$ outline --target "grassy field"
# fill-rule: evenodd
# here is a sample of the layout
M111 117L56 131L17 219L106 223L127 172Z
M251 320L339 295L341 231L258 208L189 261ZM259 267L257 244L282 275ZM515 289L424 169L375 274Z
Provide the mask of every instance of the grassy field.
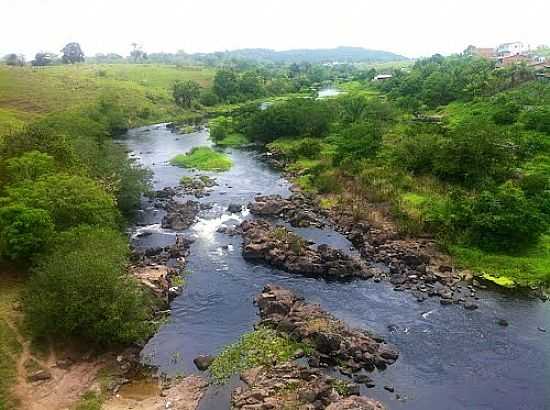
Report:
M130 111L141 114L132 125L141 125L140 122L156 122L172 120L184 116L185 112L174 105L171 93L171 86L177 80L194 80L204 87L209 87L214 75L214 70L192 67L181 67L162 65L143 65L122 64L118 65L83 65L40 67L16 67L0 66L0 133L19 127L26 122L51 112L55 112L78 108L94 102L105 93L115 94Z

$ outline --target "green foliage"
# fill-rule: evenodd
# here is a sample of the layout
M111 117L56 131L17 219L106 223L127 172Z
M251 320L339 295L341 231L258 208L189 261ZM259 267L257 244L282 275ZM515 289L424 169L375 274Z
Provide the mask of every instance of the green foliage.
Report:
M173 97L177 105L184 108L190 108L195 100L198 99L201 93L200 90L200 85L196 81L188 80L186 81L176 81L173 86Z
M181 154L176 156L170 160L170 164L177 166L188 168L193 168L208 171L226 171L230 169L232 165L232 161L230 157L225 154L215 151L211 148L207 147L196 147L186 154Z
M225 101L237 95L239 91L238 79L237 75L235 71L226 69L222 69L217 71L214 79L213 88L213 92L218 96L220 100Z
M493 180L502 181L510 176L512 170L517 163L516 156L516 145L512 137L507 135L506 131L497 129L491 123L483 121L468 121L460 124L442 137L439 144L434 147L434 155L433 172L444 180L455 181L470 186Z
M42 209L48 212L58 229L64 229L83 224L110 226L116 226L118 215L113 197L105 192L94 180L84 177L58 174L41 178L36 181L26 181L14 186L10 186L6 188L7 197L1 199L0 203L11 204L20 204L31 208Z
M276 331L266 328L260 328L252 332L244 334L237 343L228 346L219 354L216 357L209 369L215 381L219 383L223 382L233 374L241 372L247 369L259 366L270 366L274 364L284 363L292 358L296 351L300 349L305 351L309 350L307 347L292 340L288 337L277 333Z
M6 159L18 156L31 151L38 151L49 155L54 158L57 163L62 164L67 167L75 165L78 161L77 154L67 137L59 130L53 131L47 126L39 122L27 126L22 130L6 137L4 143L0 144L0 158Z
M147 322L148 314L148 305L141 290L135 281L127 276L125 271L128 260L128 248L125 238L119 233L111 229L80 226L59 235L48 254L43 257L33 273L28 283L25 300L26 319L34 335L41 337L53 336L63 338L79 338L94 343L105 344L128 343L141 340L150 334L151 327Z
M526 198L522 190L511 183L506 183L498 188L495 192L483 191L473 203L471 209L470 221L467 230L473 242L485 249L518 249L537 241L543 233L547 231L549 225L537 207Z
M41 209L28 208L21 205L13 205L6 207L0 208L0 257L11 259L25 260L42 251L48 242L54 234L54 225L48 212Z
M305 99L293 99L288 101L275 104L267 109L263 110L258 110L250 119L245 130L245 134L251 139L266 142L270 142L281 137L299 137L303 136L318 137L325 136L328 132L332 114L328 104L324 101Z
M387 92L404 107L413 111L420 109L424 105L430 108L434 108L458 100L470 100L477 97L493 95L498 92L509 89L534 78L532 71L525 66L518 65L495 71L495 62L481 58L468 56L459 56L443 57L439 55L435 55L429 58L418 60L409 72L397 71L391 80L385 81L380 85L381 89Z
M333 159L336 166L341 165L344 163L356 162L361 160L375 157L382 144L382 134L381 130L375 123L367 122L355 124L344 130L342 132L338 138L335 138L335 153Z
M533 130L550 134L550 108L546 107L539 107L524 112L521 119L527 129Z
M13 183L19 182L27 180L34 181L40 177L53 174L55 171L55 161L53 157L47 154L36 151L31 151L10 159L6 161L7 176L10 182Z
M206 90L201 93L200 98L200 103L206 107L210 107L214 106L219 103L219 99L218 95L211 90Z

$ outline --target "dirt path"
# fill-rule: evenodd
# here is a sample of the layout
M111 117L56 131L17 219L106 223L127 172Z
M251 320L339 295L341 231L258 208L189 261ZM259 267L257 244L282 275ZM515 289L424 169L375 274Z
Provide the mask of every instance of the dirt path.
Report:
M50 347L47 359L41 359L31 353L30 341L25 338L14 323L8 321L8 324L13 331L22 350L16 362L17 380L14 390L15 396L19 399L21 408L27 410L61 410L70 409L83 393L91 389L95 381L98 372L104 365L100 360L82 361L63 368L58 366L56 350ZM32 381L31 377L44 380Z

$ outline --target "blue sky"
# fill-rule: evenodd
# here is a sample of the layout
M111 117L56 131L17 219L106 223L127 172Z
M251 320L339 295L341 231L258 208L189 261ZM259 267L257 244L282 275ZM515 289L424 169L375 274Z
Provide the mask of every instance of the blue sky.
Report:
M520 40L533 46L550 42L550 0L511 1L507 0L404 0L382 1L354 0L118 0L0 0L0 56L10 52L24 53L30 58L39 50L58 52L68 41L79 41L87 55L92 55L98 52L115 52L126 55L132 42L141 43L146 51L163 51L172 52L182 49L188 52L205 52L239 48L257 47L278 49L335 47L342 45L387 50L413 57L429 55L437 52L445 54L462 51L469 43L484 46L495 46L499 43Z

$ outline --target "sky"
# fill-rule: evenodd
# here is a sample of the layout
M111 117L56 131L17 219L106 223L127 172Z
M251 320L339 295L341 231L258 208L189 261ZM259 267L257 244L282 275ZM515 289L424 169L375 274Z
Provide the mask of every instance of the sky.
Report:
M80 43L86 55L111 52L127 55L133 42L141 44L146 52L174 52L178 50L189 52L207 52L246 48L269 48L279 50L301 48L328 48L340 46L356 46L393 52L410 57L428 56L435 53L448 54L460 52L470 44L491 48L503 42L521 41L534 47L540 44L550 44L550 0L394 0L390 1L352 0L68 0L0 0L0 56L12 52L24 54L31 59L37 51L58 51L68 42L75 41Z

